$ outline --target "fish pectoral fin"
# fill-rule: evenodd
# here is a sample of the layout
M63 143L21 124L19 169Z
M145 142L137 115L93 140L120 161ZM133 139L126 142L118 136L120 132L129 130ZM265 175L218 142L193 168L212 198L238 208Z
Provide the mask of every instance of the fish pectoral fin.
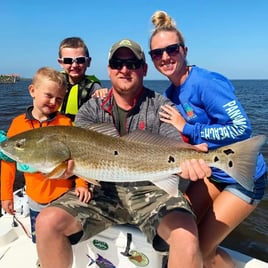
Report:
M54 179L52 178L56 179L62 177L63 173L66 171L68 164L68 162L66 161L60 164L50 172L44 176L48 177L46 178Z
M170 176L157 181L150 181L158 187L166 192L170 195L176 197L178 196L178 190L179 180L179 176L175 175Z

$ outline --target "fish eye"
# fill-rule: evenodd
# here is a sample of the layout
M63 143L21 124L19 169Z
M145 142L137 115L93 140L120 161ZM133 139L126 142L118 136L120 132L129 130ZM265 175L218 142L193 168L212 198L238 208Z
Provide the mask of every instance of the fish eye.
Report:
M24 138L23 140L16 141L16 144L15 145L17 149L22 149L25 142Z

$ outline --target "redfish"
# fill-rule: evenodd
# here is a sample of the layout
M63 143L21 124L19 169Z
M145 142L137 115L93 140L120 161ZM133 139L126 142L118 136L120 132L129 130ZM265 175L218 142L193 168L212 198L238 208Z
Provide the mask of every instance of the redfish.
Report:
M168 138L142 131L136 131L120 138L116 131L105 125L99 125L88 129L72 126L54 126L30 130L12 137L0 144L0 149L10 158L22 164L28 165L38 171L46 174L48 178L59 177L65 171L69 158L74 160L74 174L89 181L129 182L150 181L171 195L176 196L178 192L179 176L170 176L181 172L180 165L185 159L204 159L208 165L222 170L247 189L252 191L254 183L253 179L258 154L266 139L264 135L256 136L243 141L234 143L205 153L197 150L194 146Z

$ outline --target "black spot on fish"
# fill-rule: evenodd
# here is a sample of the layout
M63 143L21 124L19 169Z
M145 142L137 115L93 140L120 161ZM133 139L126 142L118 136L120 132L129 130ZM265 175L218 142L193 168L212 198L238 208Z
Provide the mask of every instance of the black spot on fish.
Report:
M219 159L216 155L214 158L214 162L218 162L219 160Z
M233 166L233 161L229 161L228 164L228 165L231 169Z
M233 154L234 154L234 151L231 149L227 149L223 151L226 155Z
M173 156L169 156L168 163L174 163L175 162L175 158Z
M115 155L119 155L118 151L114 151L114 155L117 156Z

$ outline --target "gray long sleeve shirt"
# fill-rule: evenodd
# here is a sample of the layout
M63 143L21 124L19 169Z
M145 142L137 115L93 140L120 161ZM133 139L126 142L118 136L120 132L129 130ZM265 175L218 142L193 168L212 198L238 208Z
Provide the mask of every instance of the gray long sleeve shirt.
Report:
M156 134L176 139L179 141L183 140L178 130L170 124L164 123L160 121L159 111L161 110L161 106L167 104L174 106L172 102L160 94L144 87L139 97L135 101L133 108L128 113L126 119L125 126L127 134L137 129L144 130ZM74 121L76 126L85 127L89 126L90 124L103 123L113 123L118 130L117 122L119 121L117 109L116 109L114 104L113 89L110 89L108 96L104 99L96 98L92 98L85 103L79 110Z

